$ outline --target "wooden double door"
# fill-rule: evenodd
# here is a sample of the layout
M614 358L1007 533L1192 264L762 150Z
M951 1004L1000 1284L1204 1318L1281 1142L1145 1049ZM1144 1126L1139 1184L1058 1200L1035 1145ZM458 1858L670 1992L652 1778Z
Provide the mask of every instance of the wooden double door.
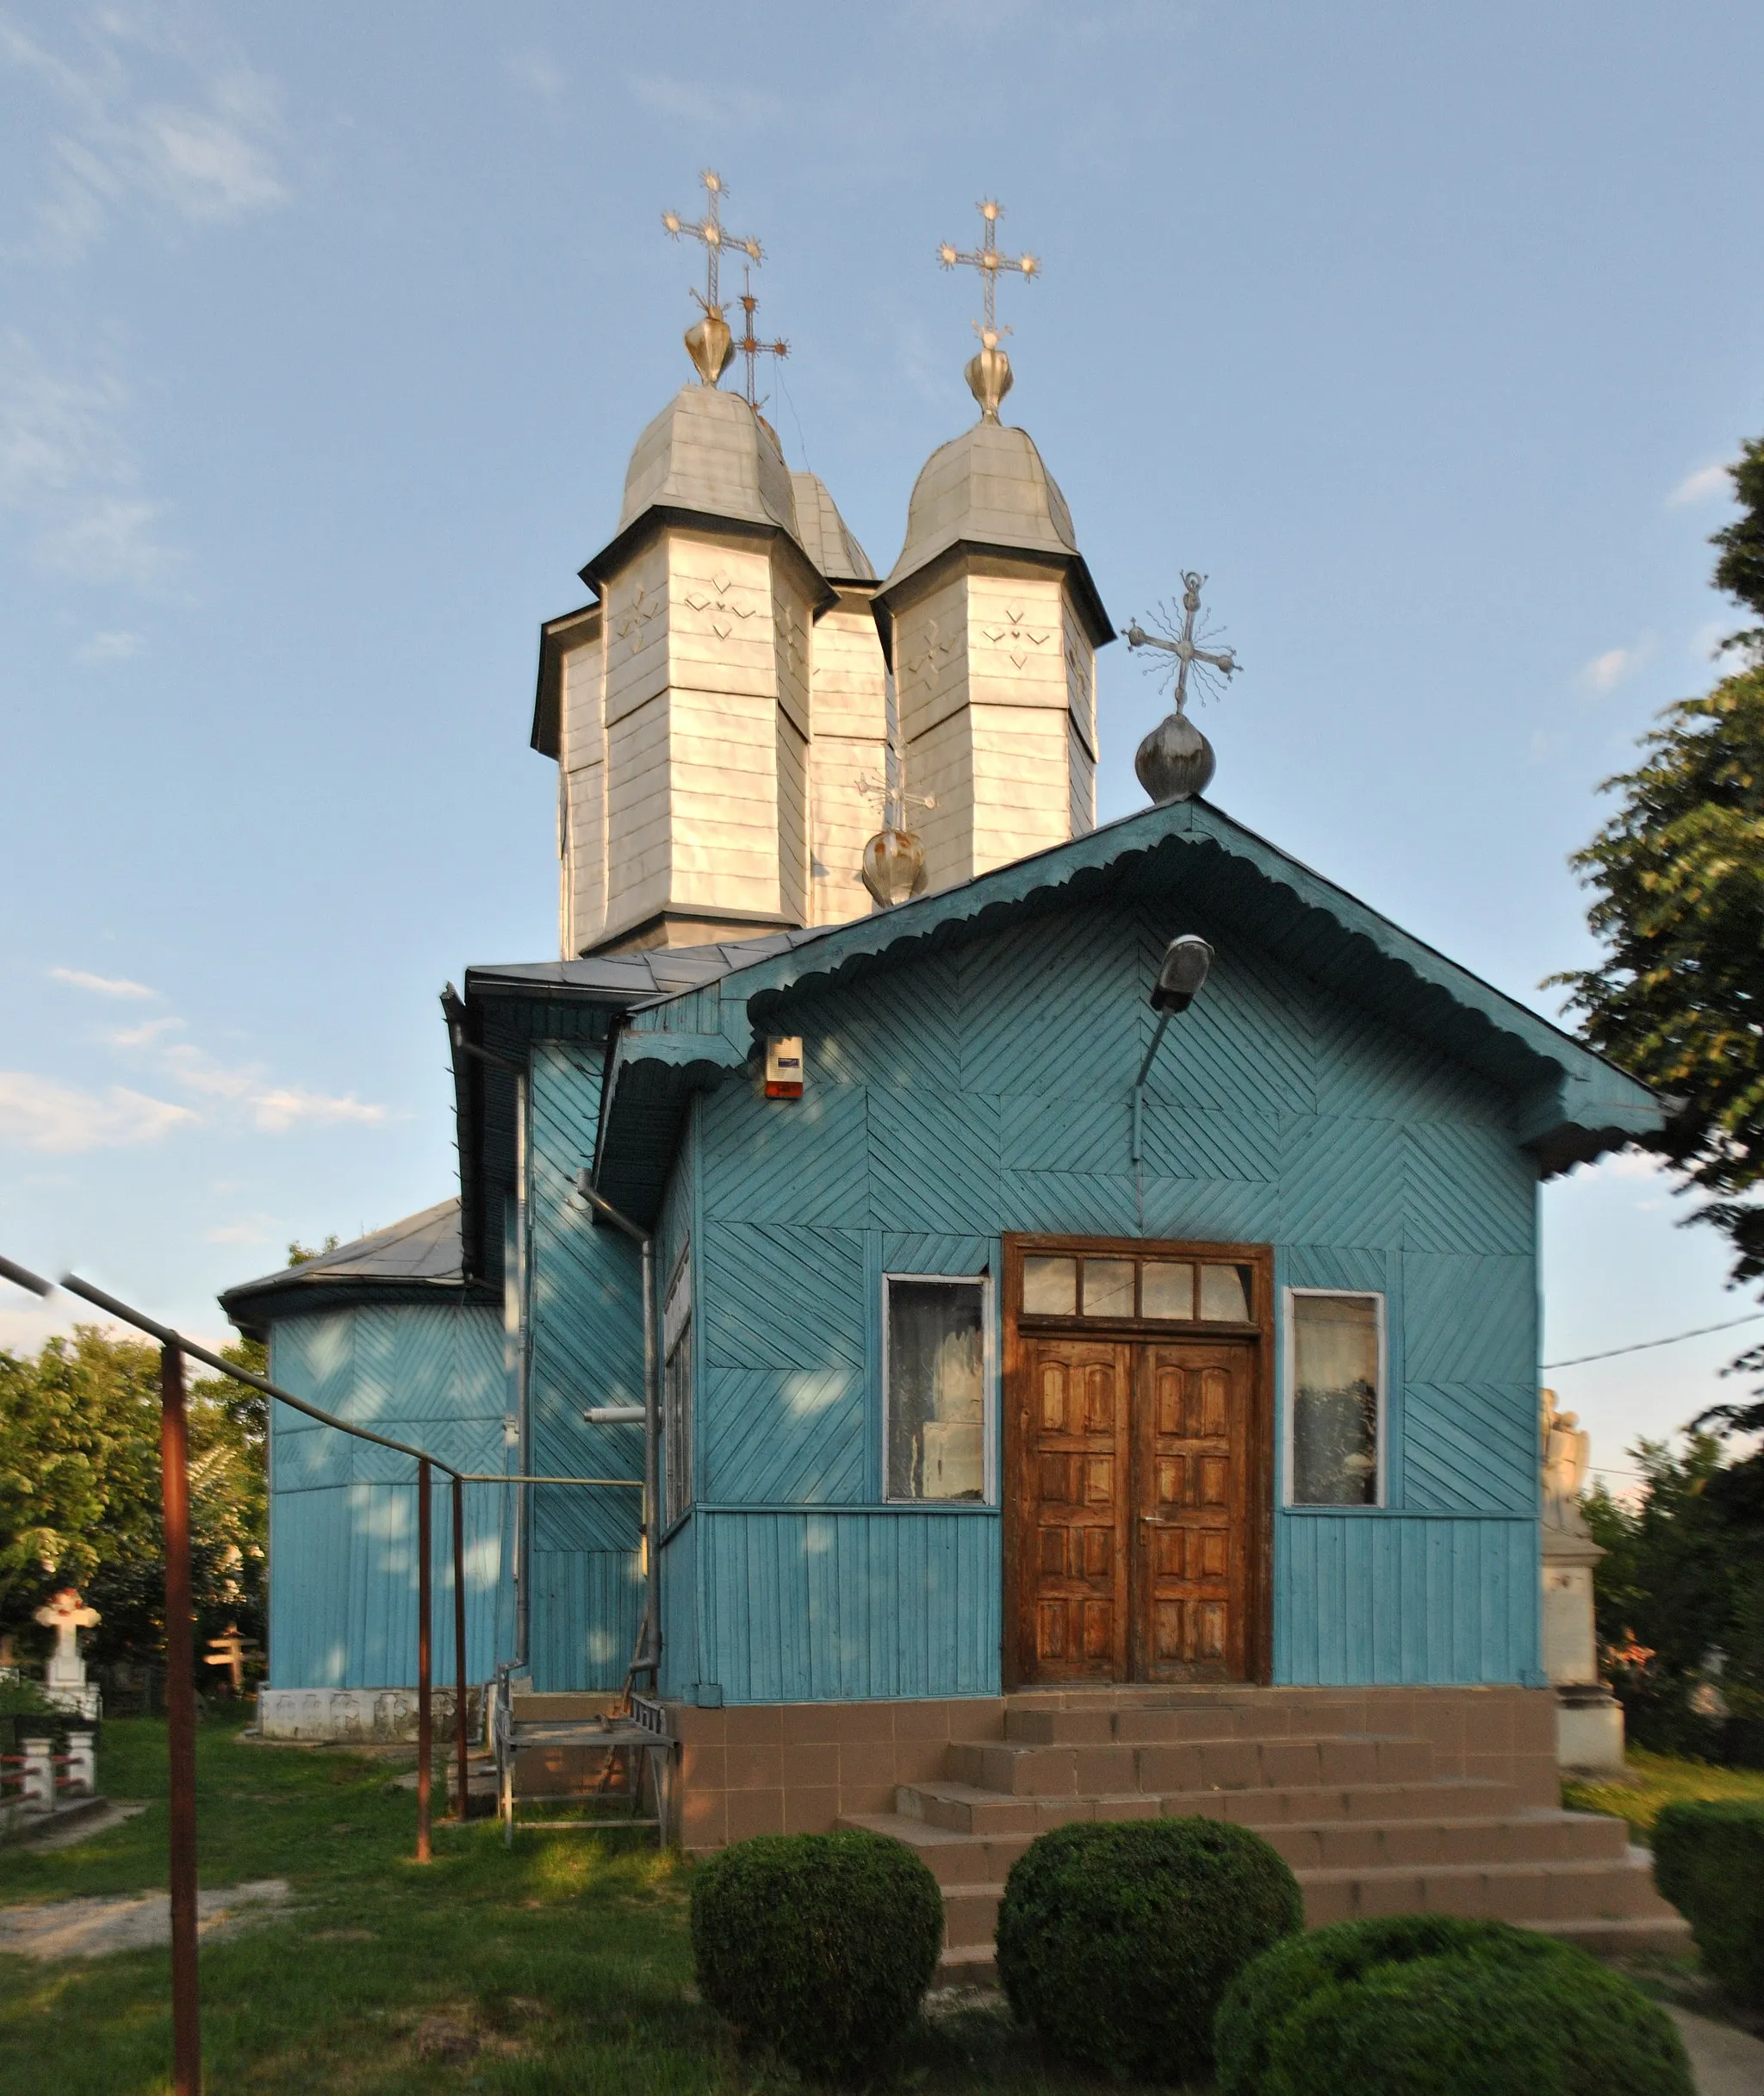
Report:
M1016 1328L1005 1443L1011 1501L1007 1546L1016 1682L1223 1681L1262 1678L1265 1666L1265 1550L1270 1510L1262 1334L1084 1334Z

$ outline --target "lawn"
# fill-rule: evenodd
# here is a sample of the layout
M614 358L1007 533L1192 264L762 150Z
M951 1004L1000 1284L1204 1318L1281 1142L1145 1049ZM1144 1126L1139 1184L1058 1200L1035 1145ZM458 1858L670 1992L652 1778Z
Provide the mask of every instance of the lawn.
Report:
M207 1888L278 1875L292 1885L296 1905L268 1924L202 1948L202 1975L206 2084L218 2096L243 2092L519 2092L520 2096L648 2096L648 2092L747 2092L783 2086L739 2056L694 1993L686 1911L690 1865L656 1854L640 1835L521 1834L508 1850L494 1822L438 1825L432 1864L413 1863L414 1799L383 1760L254 1745L214 1722L198 1731L201 1880ZM162 1950L48 1965L0 1956L0 2087L75 2096L150 2096L170 2087L169 1956ZM159 1722L120 1720L104 1726L99 1784L109 1798L152 1800L146 1813L81 1845L49 1854L0 1848L0 1904L161 1888L165 1885L165 1732ZM901 2072L904 2084L940 2096L985 2089L1028 2096L1090 2087L1048 2067L1000 2011L980 2005L940 2015L916 2039Z
M1626 1757L1626 1776L1568 1782L1562 1784L1562 1803L1575 1809L1607 1813L1627 1820L1637 1842L1650 1843L1652 1825L1663 1807L1672 1801L1708 1799L1742 1799L1764 1803L1764 1770L1724 1768L1630 1749Z

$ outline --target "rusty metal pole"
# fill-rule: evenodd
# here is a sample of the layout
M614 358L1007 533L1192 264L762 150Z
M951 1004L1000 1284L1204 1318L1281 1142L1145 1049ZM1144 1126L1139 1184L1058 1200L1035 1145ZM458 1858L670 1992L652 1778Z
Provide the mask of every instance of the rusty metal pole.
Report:
M432 1757L432 1498L430 1460L425 1455L418 1463L418 1548L419 1559L419 1696L418 1831L416 1860L425 1864L432 1859L431 1830Z
M194 1739L195 1714L187 1421L182 1353L168 1344L161 1351L161 1447L164 1531L170 1824L169 1855L175 2096L200 2096L202 2074L197 1952L196 1809Z
M459 1821L463 1824L468 1817L469 1746L467 1732L467 1647L463 1538L463 1489L462 1477L456 1472L451 1480L452 1564L453 1572L456 1690L456 1757Z

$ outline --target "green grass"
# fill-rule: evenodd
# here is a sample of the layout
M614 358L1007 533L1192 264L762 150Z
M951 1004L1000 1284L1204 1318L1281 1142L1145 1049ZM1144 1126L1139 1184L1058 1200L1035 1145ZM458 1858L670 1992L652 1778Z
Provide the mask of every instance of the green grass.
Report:
M383 1761L258 1746L213 1723L198 1731L200 1872L205 1888L273 1875L289 1880L297 1905L270 1922L202 1950L206 2084L214 2093L321 2092L381 2096L459 2088L531 2096L649 2096L650 2092L748 2092L782 2087L783 2077L740 2056L695 1993L686 1922L690 1865L656 1853L640 1834L522 1834L508 1850L494 1822L437 1826L434 1863L413 1863L414 1799ZM0 2088L76 2096L151 2096L170 2087L169 1956L162 1950L49 1964L0 1956ZM165 1732L161 1723L128 1720L105 1726L99 1783L109 1798L152 1800L146 1813L84 1844L48 1854L0 1848L0 1904L164 1888L165 1881ZM899 2086L947 2096L982 2090L1033 2096L1093 2087L1048 2066L1001 2010L981 2004L941 2016L916 2036L896 2075ZM472 2056L442 2061L419 2052L438 2020L476 2041Z
M1654 1822L1665 1804L1679 1800L1742 1799L1764 1802L1764 1770L1730 1769L1630 1749L1625 1756L1627 1776L1596 1781L1579 1780L1562 1783L1562 1804L1574 1809L1606 1813L1626 1819L1638 1842L1649 1843Z

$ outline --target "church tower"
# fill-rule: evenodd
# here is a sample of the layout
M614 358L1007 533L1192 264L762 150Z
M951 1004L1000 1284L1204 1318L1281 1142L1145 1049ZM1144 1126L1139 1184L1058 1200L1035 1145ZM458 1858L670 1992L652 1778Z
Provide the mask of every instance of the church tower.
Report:
M774 433L752 400L718 387L736 348L717 300L716 261L723 246L759 259L758 243L738 240L720 226L721 183L707 175L711 208L700 226L664 221L705 241L711 260L708 293L686 343L699 375L648 426L631 454L617 532L581 572L598 601L543 628L533 743L559 762L560 944L564 958L752 937L767 930L843 921L868 909L859 869L868 824L860 776L880 770L885 743L885 672L871 605L876 575L818 478L790 473Z
M942 889L1094 828L1096 755L1096 652L1114 633L1076 539L1067 504L1026 431L1002 424L997 410L1013 380L993 317L994 283L1001 270L1033 277L1040 268L1034 257L1006 258L996 247L997 204L983 203L984 246L971 254L941 249L946 266L966 263L981 270L986 305L980 349L966 368L967 381L983 412L977 425L932 454L911 495L904 547L875 601L895 680L907 794L925 811L915 818L929 889Z

